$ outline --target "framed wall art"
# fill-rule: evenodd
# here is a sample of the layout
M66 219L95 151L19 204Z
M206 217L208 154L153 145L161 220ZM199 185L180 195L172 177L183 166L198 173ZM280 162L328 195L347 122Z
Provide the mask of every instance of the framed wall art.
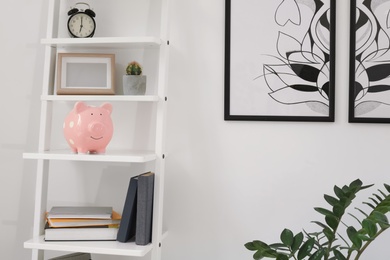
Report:
M349 122L366 123L390 123L390 0L371 1L361 0L351 0L350 59L350 81L349 104Z
M224 120L255 120L278 121L313 121L334 122L335 86L334 82L335 66L335 0L226 0L225 23L225 97Z
M66 94L70 95L74 94L83 95L92 95L105 94L110 95L115 94L114 84L115 70L115 54L108 54L76 53L58 53L57 66L57 94L61 95Z

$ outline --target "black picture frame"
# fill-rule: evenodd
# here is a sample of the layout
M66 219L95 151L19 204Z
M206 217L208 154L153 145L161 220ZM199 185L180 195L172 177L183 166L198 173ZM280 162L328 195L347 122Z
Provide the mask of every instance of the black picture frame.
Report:
M319 0L303 1L263 0L259 1L243 0L225 0L225 53L224 120L266 121L303 121L334 122L335 98L335 35L336 7L335 0ZM261 46L273 46L272 52L267 53L267 49ZM274 63L266 63L267 58L273 58ZM289 49L288 42L293 43ZM295 13L295 18L290 14Z
M390 123L390 28L389 30L390 20L389 12L390 6L390 0L376 1L351 0L350 41L349 109L348 119L350 123Z

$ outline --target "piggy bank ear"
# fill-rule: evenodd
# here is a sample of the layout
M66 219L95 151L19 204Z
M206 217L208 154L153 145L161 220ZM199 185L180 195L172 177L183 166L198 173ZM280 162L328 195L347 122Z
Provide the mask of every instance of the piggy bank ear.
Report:
M101 105L101 109L102 108L106 109L109 113L110 115L112 113L112 109L113 109L111 104L109 103L104 103Z
M78 101L80 102L76 102L74 106L74 109L76 113L80 113L88 108L88 107L84 102Z

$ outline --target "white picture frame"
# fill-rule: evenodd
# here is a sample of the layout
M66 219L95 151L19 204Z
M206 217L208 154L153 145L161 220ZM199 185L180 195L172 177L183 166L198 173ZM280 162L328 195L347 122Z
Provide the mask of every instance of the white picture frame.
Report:
M57 95L111 95L115 94L115 82L114 78L115 74L115 54L87 53L58 53L57 64L57 81L56 91Z

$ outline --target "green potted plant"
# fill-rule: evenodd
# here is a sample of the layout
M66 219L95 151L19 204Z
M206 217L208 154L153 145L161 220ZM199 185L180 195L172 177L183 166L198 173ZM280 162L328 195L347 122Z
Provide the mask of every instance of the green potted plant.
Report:
M325 194L324 198L331 207L331 209L327 209L319 207L313 208L319 213L324 216L324 222L318 221L312 221L321 229L315 232L307 232L305 231L294 234L290 229L284 229L280 236L281 242L270 244L257 240L246 243L245 246L248 250L255 251L253 259L273 258L277 260L286 260L290 259L299 260L358 260L367 248L376 238L390 227L386 214L390 211L390 186L384 183L385 191L379 189L368 198L369 201L362 203L369 208L368 212L359 208L355 208L356 214L347 213L347 209L355 198L358 192L373 186L373 185L363 186L363 183L358 179L342 187L334 186L335 197ZM344 219L345 214L349 216L356 222L354 225L347 225Z
M123 76L123 93L126 95L144 95L146 91L146 76L142 74L142 69L141 65L137 62L136 61L132 61L127 65L126 70L126 75Z

